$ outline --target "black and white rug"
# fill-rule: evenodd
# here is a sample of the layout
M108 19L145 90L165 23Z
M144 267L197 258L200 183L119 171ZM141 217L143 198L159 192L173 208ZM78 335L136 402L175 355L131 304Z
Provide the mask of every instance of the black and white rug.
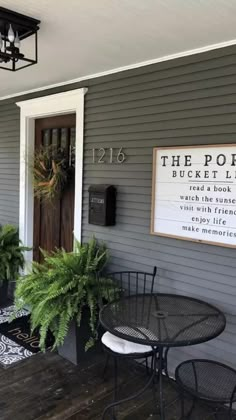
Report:
M33 355L34 353L23 346L4 335L0 333L0 363L3 367L7 367L18 362L27 358ZM6 322L9 326L8 322L12 315L15 309L14 306L9 306L0 310L0 329L2 324L6 324ZM26 310L22 310L17 312L17 318L28 316L29 312Z
M15 314L15 309L14 305L3 308L0 308L0 364L4 367L8 367L33 355L40 352L40 338L39 329L31 333L30 318L30 312L24 309L19 311ZM46 348L51 348L54 342L54 338L52 334L48 332L46 342ZM11 320L13 313L15 318Z

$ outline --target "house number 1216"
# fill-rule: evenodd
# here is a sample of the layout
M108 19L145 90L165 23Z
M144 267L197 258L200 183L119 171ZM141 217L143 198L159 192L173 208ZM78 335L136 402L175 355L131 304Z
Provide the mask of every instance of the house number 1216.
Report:
M93 163L105 164L106 163L116 163L121 164L125 162L126 158L126 156L121 147L118 151L114 151L116 150L112 148L100 148L98 149L94 148L92 149L93 157Z

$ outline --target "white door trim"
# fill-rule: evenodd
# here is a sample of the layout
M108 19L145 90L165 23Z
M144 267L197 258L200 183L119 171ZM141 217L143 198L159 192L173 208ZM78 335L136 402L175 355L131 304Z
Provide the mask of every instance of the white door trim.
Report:
M83 175L83 143L84 109L84 97L87 91L87 87L66 92L19 102L15 104L20 107L20 195L19 218L19 228L20 238L25 246L33 247L33 228L34 200L32 176L32 172L30 168L34 151L35 139L35 119L63 114L76 113L76 151L75 174L75 195L74 218L74 237L80 241L81 237L82 211L82 197ZM31 263L33 258L33 251L26 252L26 262Z

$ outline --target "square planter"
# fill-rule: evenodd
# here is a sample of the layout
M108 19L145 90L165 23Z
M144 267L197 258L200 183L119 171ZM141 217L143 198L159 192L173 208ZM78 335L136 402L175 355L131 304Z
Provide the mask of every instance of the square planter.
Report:
M16 286L16 281L10 281L8 287L8 298L12 301L14 301L14 294Z
M82 316L80 327L78 327L76 321L74 320L71 322L67 336L65 338L63 345L58 348L58 354L64 358L77 365L81 362L89 359L102 350L101 340L100 339L103 331L99 330L99 336L98 340L94 346L87 351L85 351L85 346L90 337L89 314L89 310L85 309Z
M8 300L8 286L9 282L7 281L3 281L0 287L0 307L5 306L7 304Z

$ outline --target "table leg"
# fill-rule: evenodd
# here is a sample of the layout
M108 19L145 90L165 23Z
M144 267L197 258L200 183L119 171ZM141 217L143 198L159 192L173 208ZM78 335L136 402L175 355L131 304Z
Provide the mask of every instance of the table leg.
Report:
M138 397L143 394L146 390L152 383L155 377L156 373L157 361L158 363L158 368L159 390L159 398L160 416L160 420L165 420L165 411L163 401L163 378L162 374L163 366L163 348L161 347L160 346L159 351L155 352L153 359L152 372L152 373L148 381L145 385L140 391L135 394L131 396L112 403L108 405L105 409L103 413L102 419L104 420L107 412L114 409L117 405L127 402ZM159 359L158 361L158 357L159 355Z
M152 373L150 377L144 387L139 391L131 396L117 401L110 404L104 409L102 417L102 420L104 420L106 419L106 415L109 410L112 410L117 406L121 404L129 401L133 399L137 398L143 394L153 382L155 375L156 375L157 359L158 350L155 350L155 354L153 358L152 363L151 369Z
M159 365L158 369L159 381L159 398L160 414L160 418L161 420L165 420L165 412L163 402L163 379L162 375L163 363L163 349L164 348L160 347L159 352Z

